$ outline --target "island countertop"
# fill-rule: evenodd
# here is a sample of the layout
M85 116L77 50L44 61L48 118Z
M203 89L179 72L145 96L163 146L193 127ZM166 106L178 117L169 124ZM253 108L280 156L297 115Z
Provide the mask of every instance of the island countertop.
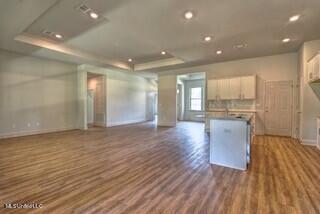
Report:
M212 116L206 117L210 120L227 120L242 121L250 122L250 121L253 116L254 115L246 115L236 116L232 116L228 115L230 116Z

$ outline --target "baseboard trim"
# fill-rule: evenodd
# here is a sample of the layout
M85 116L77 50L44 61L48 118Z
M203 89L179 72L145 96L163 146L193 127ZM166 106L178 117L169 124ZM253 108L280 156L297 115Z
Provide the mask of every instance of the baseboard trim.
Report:
M97 122L93 124L94 126L105 127L106 127L105 123Z
M317 141L316 140L306 139L302 139L298 141L303 145L310 146L317 146Z
M140 119L136 120L132 120L122 121L109 123L108 122L107 127L111 127L125 125L139 123L146 122L149 120L143 119Z
M67 127L63 128L50 129L40 130L36 130L26 131L14 132L10 133L0 134L0 139L12 138L17 137L27 136L34 135L50 133L59 132L74 130L79 129L78 127Z

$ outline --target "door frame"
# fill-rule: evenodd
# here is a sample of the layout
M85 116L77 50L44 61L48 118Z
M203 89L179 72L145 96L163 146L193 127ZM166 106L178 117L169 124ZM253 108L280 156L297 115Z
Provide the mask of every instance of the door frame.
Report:
M94 98L95 100L94 95L95 97L94 91L93 89L88 89L87 92L87 124L90 125L94 125L95 121L94 115L95 117L94 106L95 105ZM92 111L92 121L91 124L89 120L88 119L89 113L88 109L89 111L88 104L88 100L89 94L91 94L93 99L92 102L93 102Z
M294 132L293 131L295 126L293 123L293 122L295 118L294 113L295 115L294 109L295 111L294 106L295 101L294 96L294 84L293 80L283 80L277 81L277 80L275 81L265 81L264 86L264 99L263 97L264 102L263 107L263 111L264 129L264 135L267 135L266 130L266 109L267 93L266 95L267 89L267 84L270 83L289 83L291 86L292 97L291 100L291 121L290 119L291 125L291 129L289 138L294 136Z
M78 101L77 100L78 106L78 128L81 130L86 130L88 129L87 118L87 94L88 86L87 81L88 77L88 73L98 74L103 76L104 80L105 88L106 93L107 91L107 74L104 72L100 71L94 67L85 65L82 65L78 67L77 87ZM103 128L107 126L107 107L106 109L107 102L107 98L105 95L105 124L103 124Z

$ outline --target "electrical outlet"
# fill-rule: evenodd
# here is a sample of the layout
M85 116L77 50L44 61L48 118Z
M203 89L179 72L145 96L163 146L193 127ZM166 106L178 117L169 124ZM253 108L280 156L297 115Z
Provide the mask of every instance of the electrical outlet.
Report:
M38 122L37 121L36 126L40 126L40 122Z
M26 126L31 127L31 124L29 123L26 124L28 125Z
M16 124L12 124L12 128L15 129L16 128Z

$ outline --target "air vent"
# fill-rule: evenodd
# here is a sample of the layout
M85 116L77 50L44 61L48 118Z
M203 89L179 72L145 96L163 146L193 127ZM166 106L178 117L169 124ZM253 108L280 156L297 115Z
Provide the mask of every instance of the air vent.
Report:
M55 34L52 32L47 30L43 30L42 33L47 36L52 37L54 37Z
M87 14L92 10L86 5L82 4L83 5L78 6L78 11L79 9L82 13Z
M247 44L237 44L232 47L235 49L242 49L247 47Z

